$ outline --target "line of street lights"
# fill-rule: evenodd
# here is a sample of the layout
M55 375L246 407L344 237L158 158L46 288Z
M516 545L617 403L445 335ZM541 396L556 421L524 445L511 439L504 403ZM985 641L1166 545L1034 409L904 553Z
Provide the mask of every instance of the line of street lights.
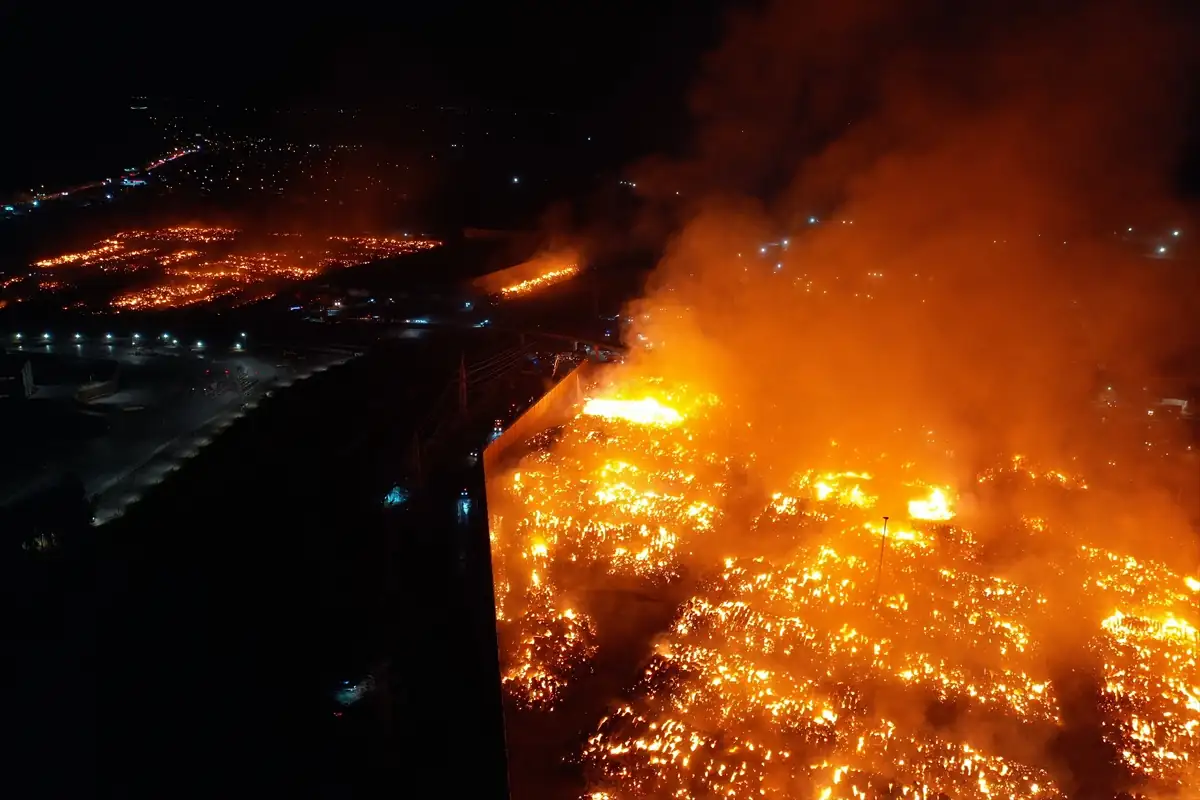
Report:
M246 332L240 332L233 344L233 349L239 351L243 349L248 339ZM168 332L164 332L158 339L166 343L170 346L177 346L181 343L178 338L174 337ZM39 341L46 344L54 342L54 335L48 331L42 333ZM20 343L26 341L23 332L14 332L12 336L13 341ZM81 345L85 340L83 334L77 332L72 336L72 341ZM144 339L140 333L132 333L129 338L132 342L138 343ZM104 333L103 341L110 343L115 340L114 333ZM193 346L197 349L203 349L207 346L204 340L197 340Z

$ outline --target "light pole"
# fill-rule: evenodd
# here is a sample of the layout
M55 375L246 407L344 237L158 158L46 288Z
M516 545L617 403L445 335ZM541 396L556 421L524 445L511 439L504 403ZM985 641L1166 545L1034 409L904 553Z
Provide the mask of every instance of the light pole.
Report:
M873 603L878 600L887 539L888 516L883 516L884 523L881 538L881 545L876 577Z

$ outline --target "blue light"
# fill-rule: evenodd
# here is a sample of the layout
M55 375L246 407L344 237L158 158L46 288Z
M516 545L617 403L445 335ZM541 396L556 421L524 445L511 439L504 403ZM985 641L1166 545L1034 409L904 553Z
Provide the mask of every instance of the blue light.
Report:
M14 206L10 205L5 205L4 207L3 205L3 210L7 212L11 212L15 211L15 210Z
M37 207L39 206L40 202L40 201L36 199L32 201L32 206Z
M383 503L385 507L396 507L402 505L408 501L410 497L409 492L396 484L385 496Z

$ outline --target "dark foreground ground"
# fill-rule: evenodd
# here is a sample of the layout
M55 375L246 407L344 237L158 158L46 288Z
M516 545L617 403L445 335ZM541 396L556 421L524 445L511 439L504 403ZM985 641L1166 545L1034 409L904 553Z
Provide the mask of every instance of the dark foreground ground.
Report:
M405 507L386 509L380 500L393 482L412 479L412 435L433 430L447 396L440 392L460 360L497 345L483 341L399 342L312 378L265 401L255 416L242 419L115 521L59 550L4 560L5 647L15 670L4 689L5 779L13 797L369 797L427 793L479 797L502 797L504 768L481 469L465 457L491 421L447 428L419 466L427 479ZM349 709L333 703L332 689L370 674L376 679L376 693ZM508 404L506 395L528 395L528 375L474 400ZM477 501L463 517L457 502L465 488Z

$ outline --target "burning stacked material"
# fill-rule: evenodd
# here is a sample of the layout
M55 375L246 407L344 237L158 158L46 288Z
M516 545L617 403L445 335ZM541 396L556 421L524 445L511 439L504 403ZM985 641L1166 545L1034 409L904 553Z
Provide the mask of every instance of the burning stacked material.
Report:
M573 251L561 251L541 254L525 262L475 279L472 283L473 289L503 300L511 300L536 294L548 288L575 278L580 273L579 254Z
M1160 563L1113 551L1044 517L1025 517L1011 538L1045 544L1054 586L1024 580L1019 569L995 561L988 540L957 512L955 489L924 480L914 462L873 476L873 464L844 465L828 469L801 468L780 487L756 486L754 452L730 456L740 423L719 398L662 382L631 379L578 406L577 415L511 470L492 476L492 543L504 686L509 706L526 709L521 725L563 706L574 693L586 692L610 622L594 609L596 593L621 588L682 598L670 623L645 645L644 661L602 718L580 721L585 734L576 753L592 800L627 798L1016 798L1072 796L1071 773L1055 755L1055 743L1078 725L1079 688L1060 667L1063 627L1069 627L1073 658L1092 667L1097 736L1105 765L1147 797L1186 797L1197 786L1191 753L1200 757L1200 688L1194 606L1200 582ZM1091 491L1083 478L1017 458L979 474L970 487L975 505L986 505L1000 486L1061 494L1086 503Z
M249 302L270 296L279 282L310 279L329 269L350 267L383 258L404 255L440 246L437 240L414 237L335 236L314 238L311 242L295 234L286 237L286 249L263 251L238 248L239 230L221 227L189 225L121 232L86 249L37 261L32 266L40 271L55 271L56 280L40 282L42 291L60 291L85 282L97 274L139 274L137 286L125 288L107 300L107 307L117 310L147 310L189 306L226 298L236 302Z

